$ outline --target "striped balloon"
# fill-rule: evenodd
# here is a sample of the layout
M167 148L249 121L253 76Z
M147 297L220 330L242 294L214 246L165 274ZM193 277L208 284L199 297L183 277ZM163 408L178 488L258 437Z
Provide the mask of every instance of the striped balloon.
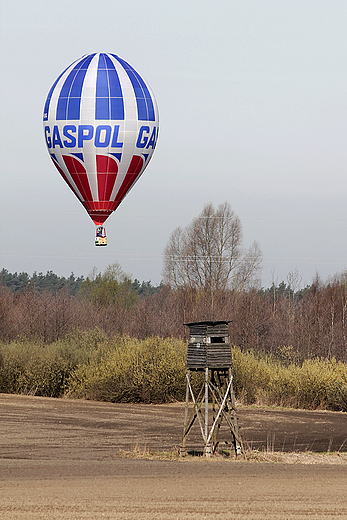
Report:
M156 145L158 134L158 110L154 96L148 85L134 68L118 56L106 53L95 53L84 56L69 66L55 81L49 92L45 103L43 121L46 143L51 159L63 178L79 199L96 225L102 225L112 212L118 207L122 200L142 174L150 160Z

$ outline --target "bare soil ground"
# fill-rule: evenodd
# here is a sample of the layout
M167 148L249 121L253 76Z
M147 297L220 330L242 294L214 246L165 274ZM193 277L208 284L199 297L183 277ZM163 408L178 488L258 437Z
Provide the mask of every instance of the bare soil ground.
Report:
M346 462L347 440L347 414L341 413L242 407L238 409L239 423L244 440L250 447L269 452L268 460L277 460L271 452L286 451L317 452L315 456L291 459L292 464L278 463L274 464L222 458L208 460L202 457L191 457L181 460L147 460L139 457L127 458L124 453L134 454L134 449L168 452L180 444L183 424L184 405L180 403L167 405L141 405L86 402L0 394L0 519L7 520L154 519L302 519L347 518L347 466ZM189 437L188 449L199 450L203 446L200 432L196 427ZM329 458L319 458L318 451L340 451L341 456L335 455L325 463ZM230 441L229 433L224 429L220 433L221 446Z

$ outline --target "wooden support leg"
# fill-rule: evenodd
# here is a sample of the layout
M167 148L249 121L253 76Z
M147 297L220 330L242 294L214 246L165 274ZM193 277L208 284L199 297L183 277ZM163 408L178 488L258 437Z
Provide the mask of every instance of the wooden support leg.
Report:
M209 370L207 367L205 370L205 445L204 452L206 457L210 457L212 453L212 446L211 439L209 435L208 415L209 409L208 411L209 397Z
M229 369L229 378L231 381L230 394L232 413L232 418L234 429L234 442L235 452L237 456L241 454L243 450L241 445L239 431L237 418L236 411L235 397L233 389L231 369Z
M187 375L186 395L185 408L184 424L182 440L181 444L180 449L179 455L182 456L186 455L186 443L188 424L189 402L189 394L190 374L190 370L188 370Z

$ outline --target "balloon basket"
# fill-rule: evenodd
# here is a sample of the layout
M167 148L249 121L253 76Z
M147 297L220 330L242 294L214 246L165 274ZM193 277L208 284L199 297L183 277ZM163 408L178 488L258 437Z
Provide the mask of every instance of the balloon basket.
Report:
M95 245L96 246L107 246L107 241L106 230L102 226L98 226L96 230Z

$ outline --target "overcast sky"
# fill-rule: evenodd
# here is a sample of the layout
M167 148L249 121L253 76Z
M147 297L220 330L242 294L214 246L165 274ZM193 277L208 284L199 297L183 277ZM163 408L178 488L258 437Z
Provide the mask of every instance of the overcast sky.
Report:
M59 275L87 275L95 265L100 271L116 260L134 277L157 284L161 279L163 250L173 229L187 225L209 201L216 206L227 200L242 220L245 248L255 240L260 244L264 257L262 279L263 287L286 279L288 273L298 269L303 285L310 284L317 272L325 280L347 268L347 30L347 0L145 0L59 0L12 0L1 3L0 14L1 33L0 200L1 227L0 268L29 273L52 270ZM150 85L157 99L160 117L160 135L152 161L137 184L106 223L109 245L105 248L94 248L94 225L82 206L55 169L46 150L42 128L43 107L48 91L59 74L71 63L83 55L92 52L114 52L134 66Z

